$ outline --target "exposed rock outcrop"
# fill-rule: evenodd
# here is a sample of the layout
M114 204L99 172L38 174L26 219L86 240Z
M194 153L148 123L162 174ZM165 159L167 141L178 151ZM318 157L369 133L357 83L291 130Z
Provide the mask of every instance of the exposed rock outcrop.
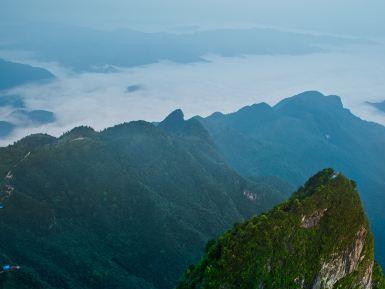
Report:
M205 257L194 267L190 267L177 289L248 289L252 288L279 289L385 289L385 281L382 271L374 261L373 238L354 183L340 174L336 174L330 169L326 169L313 177L286 202L263 214L236 226L207 247Z
M306 228L311 228L315 226L320 220L323 216L327 209L319 209L309 216L303 216L301 220L301 227Z
M323 262L320 270L312 288L315 289L319 289L323 288L332 289L338 281L357 270L360 263L365 257L363 254L363 250L366 240L367 230L362 226L356 235L357 237L351 247L340 253L334 254L332 259L329 261ZM366 269L360 281L360 285L356 288L368 289L372 288L371 283L372 270L374 261L370 261L366 266Z

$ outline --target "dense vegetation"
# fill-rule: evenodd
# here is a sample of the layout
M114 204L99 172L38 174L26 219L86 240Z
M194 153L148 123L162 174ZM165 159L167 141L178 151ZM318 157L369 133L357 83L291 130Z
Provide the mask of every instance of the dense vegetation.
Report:
M200 120L208 130L215 143L229 164L241 174L247 176L269 175L276 176L294 185L300 185L313 174L326 167L332 167L356 181L376 239L378 260L384 267L385 263L385 232L385 226L382 221L385 217L385 211L383 207L385 202L385 128L381 125L365 121L355 116L348 110L344 108L338 96L325 96L315 91L310 91L283 100L273 107L263 103L245 107L234 113L228 114L215 113L209 117Z
M201 261L187 270L184 278L177 287L178 289L229 288L239 289L260 288L272 289L281 288L369 288L371 271L373 264L373 238L358 195L355 189L355 184L340 174L336 174L329 168L314 176L287 201L268 212L255 217L241 224L236 225L216 240L207 244L205 254ZM380 268L376 263L373 274L373 288L384 288L384 278ZM331 276L323 280L322 269L325 263L333 268ZM327 286L326 281L334 278L334 282ZM338 268L348 271L340 275ZM321 278L320 287L314 284ZM354 268L348 272L349 267Z
M126 123L105 130L99 133L88 127L78 127L58 138L45 135L31 135L6 148L0 148L0 196L4 208L0 210L0 265L8 263L20 265L22 270L0 274L0 287L20 289L43 288L66 288L70 289L103 288L155 289L172 288L187 266L201 257L205 243L230 227L234 223L270 207L278 202L280 193L271 182L251 182L241 177L229 168L216 151L207 133L196 120L185 121L180 113L176 112L158 126L142 121Z

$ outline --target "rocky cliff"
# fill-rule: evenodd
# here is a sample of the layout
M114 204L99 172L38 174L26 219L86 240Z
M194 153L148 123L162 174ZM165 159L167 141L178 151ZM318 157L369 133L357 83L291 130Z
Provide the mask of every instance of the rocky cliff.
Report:
M274 289L281 288L307 288L311 289L354 288L368 289L373 288L384 288L384 280L381 268L374 262L373 237L353 182L330 169L326 169L313 176L286 202L268 212L236 226L218 239L207 244L205 255L198 264L189 268L177 289L206 288L238 289L245 288Z

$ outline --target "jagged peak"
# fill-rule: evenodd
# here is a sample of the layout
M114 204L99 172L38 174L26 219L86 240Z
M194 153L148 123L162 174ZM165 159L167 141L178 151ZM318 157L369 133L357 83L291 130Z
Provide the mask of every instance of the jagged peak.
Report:
M182 110L181 109L177 109L173 111L161 122L174 121L183 121L184 119L184 114Z
M159 123L157 127L171 134L177 135L184 138L198 138L207 142L211 144L211 139L207 131L204 127L199 120L199 117L194 117L187 120L184 119L184 115L181 109L177 109L168 115L163 121Z
M303 198L311 195L315 192L316 192L319 187L323 186L328 182L338 176L339 174L335 172L332 168L327 168L317 173L313 176L308 179L304 185L298 191L293 194L294 197Z
M176 288L181 289L190 289L203 287L207 284L213 284L209 288L315 288L320 289L343 288L375 288L371 283L374 262L373 247L373 238L357 192L351 182L341 174L337 174L331 169L326 169L311 177L301 190L310 190L311 194L294 194L293 198L267 212L235 226L218 239L207 244L205 257L195 266L188 269L184 278ZM382 280L384 276L378 276Z
M167 116L163 121L158 124L158 127L165 130L169 132L176 132L183 128L185 124L184 115L182 110L180 109L176 109Z

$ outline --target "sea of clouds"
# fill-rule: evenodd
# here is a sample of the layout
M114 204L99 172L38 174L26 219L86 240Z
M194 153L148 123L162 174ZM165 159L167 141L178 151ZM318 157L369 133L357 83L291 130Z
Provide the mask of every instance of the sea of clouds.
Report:
M181 64L165 61L154 64L131 68L109 67L102 72L90 72L76 73L53 63L41 63L25 56L20 58L3 51L0 55L11 60L21 61L47 68L58 77L52 82L40 84L31 84L12 89L9 93L20 95L24 100L28 109L45 109L55 113L57 122L37 127L27 127L16 129L11 136L0 140L0 145L6 145L31 133L43 132L58 136L76 126L89 125L98 130L120 123L135 120L160 121L175 108L181 108L187 118L196 115L206 116L216 111L227 113L253 103L264 102L273 105L282 99L307 90L318 90L325 94L336 94L342 97L343 104L359 117L385 125L385 115L364 102L369 101L381 101L385 99L385 49L381 44L350 47L332 52L293 56L284 55L227 57L208 55L204 57L208 62ZM3 107L0 111L0 117L4 117L8 113Z

